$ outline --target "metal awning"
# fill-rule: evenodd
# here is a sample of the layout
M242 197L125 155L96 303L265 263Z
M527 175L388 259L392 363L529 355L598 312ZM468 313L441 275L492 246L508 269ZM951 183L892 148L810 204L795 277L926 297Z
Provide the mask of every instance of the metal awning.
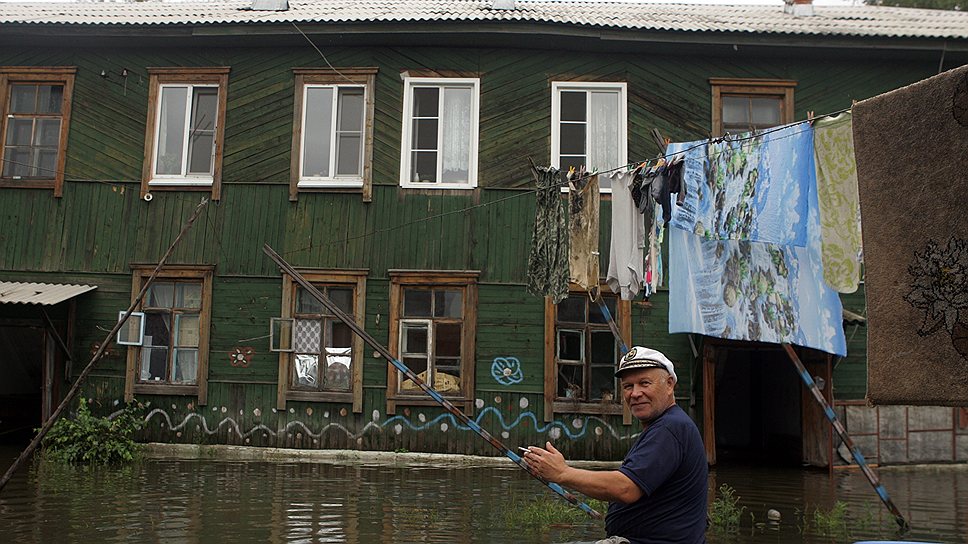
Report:
M85 285L39 283L25 282L0 282L0 303L31 304L48 306L57 304L97 288L97 286Z

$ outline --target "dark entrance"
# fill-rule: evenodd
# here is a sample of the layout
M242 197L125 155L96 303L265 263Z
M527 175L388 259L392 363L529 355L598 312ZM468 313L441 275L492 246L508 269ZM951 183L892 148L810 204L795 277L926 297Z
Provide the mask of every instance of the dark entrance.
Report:
M30 437L34 429L41 425L44 398L45 358L46 333L42 327L26 325L12 326L0 324L0 443L20 442Z
M804 384L790 356L781 345L727 340L704 337L702 353L703 412L703 436L708 462L713 465L722 460L764 464L830 466L832 441L830 424L826 419L823 408ZM827 354L811 349L795 348L797 356L819 387L828 405L832 403L831 390L831 358Z

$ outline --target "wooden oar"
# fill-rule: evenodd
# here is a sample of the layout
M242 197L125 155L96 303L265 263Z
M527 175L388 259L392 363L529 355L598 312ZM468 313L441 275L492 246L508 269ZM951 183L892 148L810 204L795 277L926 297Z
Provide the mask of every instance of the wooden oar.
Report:
M310 295L317 300L398 370L462 423L474 431L495 448L534 478L538 480L564 499L578 507L594 518L601 519L602 515L556 483L550 482L537 474L524 460L472 420L457 407L428 385L403 363L397 359L382 345L309 282L266 243L262 249L275 263Z

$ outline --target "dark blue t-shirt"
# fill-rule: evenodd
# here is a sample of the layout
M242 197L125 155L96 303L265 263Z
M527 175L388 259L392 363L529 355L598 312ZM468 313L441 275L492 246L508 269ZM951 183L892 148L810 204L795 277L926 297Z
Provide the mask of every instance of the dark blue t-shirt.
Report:
M637 501L629 504L611 502L606 516L605 527L608 535L625 537L635 544L693 544L704 543L707 524L707 510L708 468L703 445L697 426L681 408L674 404L647 427L630 450L619 470L639 486L644 495Z

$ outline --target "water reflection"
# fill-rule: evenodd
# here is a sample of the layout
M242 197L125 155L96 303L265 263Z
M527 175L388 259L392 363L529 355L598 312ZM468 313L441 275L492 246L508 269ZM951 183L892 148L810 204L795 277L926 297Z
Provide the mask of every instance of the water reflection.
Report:
M0 542L118 542L147 541L197 543L220 541L244 542L409 543L493 543L508 542L541 544L601 538L601 524L591 521L575 527L510 527L506 519L508 505L551 494L516 468L480 467L443 468L301 463L278 463L151 459L125 469L66 470L37 465L18 474L0 495ZM710 473L711 490L728 483L735 491L745 509L740 534L709 536L712 543L781 542L822 543L893 537L893 521L860 473L846 470L830 477L824 472L757 467L720 467ZM968 468L961 466L882 470L881 477L895 502L913 525L909 539L963 543L968 530ZM846 504L850 532L824 535L813 523L813 511L830 512L838 500ZM766 512L773 507L783 516L779 526L769 526ZM6 468L18 452L0 449L0 467Z

